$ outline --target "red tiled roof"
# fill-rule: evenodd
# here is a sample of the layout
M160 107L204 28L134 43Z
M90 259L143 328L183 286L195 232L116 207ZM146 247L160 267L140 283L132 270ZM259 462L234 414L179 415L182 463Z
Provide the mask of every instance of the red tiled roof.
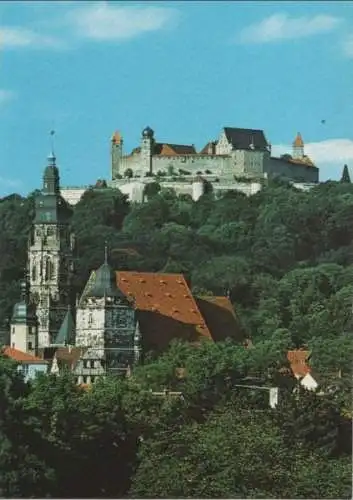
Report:
M209 329L213 339L219 341L229 337L238 340L243 340L244 336L239 322L231 302L226 296L201 296L196 298L197 303Z
M85 347L59 347L55 352L55 357L59 365L65 365L72 369L75 367L80 358L84 353L88 349Z
M210 141L203 147L199 153L201 155L205 154L209 154L210 148L212 152L213 151L211 154L216 154L214 153L215 149L216 143L212 141Z
M153 348L159 348L166 347L173 338L180 338L190 341L195 341L203 338L212 339L210 331L182 274L146 273L123 271L116 273L118 286L127 297L134 298L135 304L139 314L139 319L143 336Z
M35 364L42 363L40 364L46 363L46 361L40 358L27 353L8 346L2 349L2 353L6 356L14 360L15 361L22 363L31 364L29 363Z
M194 145L181 145L165 143L156 143L154 148L153 155L169 156L188 155L192 155L196 154L196 151Z
M303 377L307 374L311 372L311 370L309 366L305 364L298 363L296 364L291 364L291 369L294 375L297 376Z
M307 362L310 356L310 351L299 349L295 350L287 351L287 358L290 364L291 369L294 375L300 377L304 376L311 371L310 367L308 366Z

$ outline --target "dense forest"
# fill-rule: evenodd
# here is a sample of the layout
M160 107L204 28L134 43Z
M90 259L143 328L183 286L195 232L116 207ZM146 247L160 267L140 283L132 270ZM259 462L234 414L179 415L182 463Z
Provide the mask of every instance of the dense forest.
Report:
M109 242L111 264L117 269L184 273L195 294L229 294L238 318L254 346L251 350L229 342L202 345L198 349L176 342L158 359L149 358L125 380L107 378L88 391L77 388L69 376L41 378L26 387L8 359L0 360L0 497L122 497L351 498L351 431L353 254L353 185L348 182L326 182L305 193L279 181L272 181L255 195L248 197L238 192L230 192L216 200L211 190L195 202L188 196L151 187L146 204L130 204L119 191L101 188L88 190L72 211L72 227L77 243L75 292L80 293L91 270L101 264L104 257L104 239ZM34 192L26 198L14 195L0 200L0 321L5 325L19 296L19 282L24 272L28 236L34 209ZM338 384L338 391L323 396L303 391L293 393L292 380L279 370L286 365L286 350L305 346L312 352L311 365L322 381ZM269 407L268 398L258 392L234 387L255 373L262 374L262 383L280 386L280 403L275 410ZM151 392L165 389L182 392L182 396L156 396Z

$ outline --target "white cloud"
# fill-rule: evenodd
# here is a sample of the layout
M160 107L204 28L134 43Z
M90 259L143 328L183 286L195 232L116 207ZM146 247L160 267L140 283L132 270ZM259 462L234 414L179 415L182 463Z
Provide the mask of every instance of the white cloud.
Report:
M69 13L69 18L74 27L77 31L78 35L95 40L124 40L132 38L144 33L156 31L164 28L170 25L175 19L176 11L171 8L144 6L129 6L109 5L105 2L93 3L87 7L78 8Z
M314 142L305 144L305 154L309 156L320 169L320 180L325 180L329 178L335 179L339 179L342 172L342 166L346 163L349 167L353 167L353 140L340 138L342 139L330 139L319 142ZM278 157L282 154L288 153L291 154L292 150L292 145L272 145L272 155Z
M340 19L329 15L317 15L313 17L302 17L292 18L283 13L278 13L264 19L261 22L253 24L243 29L240 35L240 41L246 43L262 43L275 42L281 40L301 38L330 32L338 26Z
M348 57L349 58L353 58L353 34L351 34L344 39L342 45L344 55Z
M54 37L41 34L29 29L20 27L10 27L0 26L0 50L6 48L25 48L29 47L34 48L60 48L64 45L62 41Z
M15 97L15 93L11 91L3 89L0 89L0 105L2 105L13 99Z
M342 139L330 139L319 142L305 143L305 152L319 167L321 163L333 163L338 164L352 162L353 164L353 140L340 138ZM292 145L285 145L276 145L272 146L272 152L273 156L278 156L285 153L291 154L292 149Z

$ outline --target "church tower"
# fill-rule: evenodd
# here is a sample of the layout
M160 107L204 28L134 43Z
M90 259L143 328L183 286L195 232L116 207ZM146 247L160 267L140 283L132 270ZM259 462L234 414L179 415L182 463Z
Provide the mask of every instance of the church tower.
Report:
M153 166L152 163L152 159L155 140L154 139L154 132L151 128L147 126L142 132L141 147L141 160L143 168L143 172L144 174L148 173L152 173Z
M119 132L115 132L112 137L111 142L111 179L114 180L117 178L118 174L123 175L123 168L122 164L123 160L123 139Z
M298 132L296 137L293 143L293 150L292 155L293 159L302 160L304 157L304 143L300 133Z
M21 281L21 301L14 305L11 321L10 332L10 346L15 349L33 355L37 355L38 339L38 323L34 304L30 303L29 298L28 281L25 279Z
M71 279L73 271L73 252L74 240L69 231L69 220L71 213L66 204L60 195L60 186L59 171L56 165L56 158L52 152L48 159L48 163L43 176L43 188L35 201L35 216L30 237L28 256L28 265L31 301L35 303L38 320L38 343L39 347L49 346L56 336L67 311L67 307L71 300Z

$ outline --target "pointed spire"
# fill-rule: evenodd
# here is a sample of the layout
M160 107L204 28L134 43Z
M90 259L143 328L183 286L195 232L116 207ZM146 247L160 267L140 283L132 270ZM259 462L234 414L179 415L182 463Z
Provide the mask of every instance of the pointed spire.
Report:
M50 131L51 143L51 151L49 155L48 156L48 165L53 166L55 166L56 162L56 159L54 151L54 137L55 131L53 130Z
M108 264L108 244L106 240L105 242L105 253L104 264Z
M298 131L295 139L293 143L293 146L296 147L300 147L300 148L304 147L304 143L301 135Z
M350 175L349 173L348 166L345 164L343 168L342 175L340 181L340 182L345 183L351 183Z

